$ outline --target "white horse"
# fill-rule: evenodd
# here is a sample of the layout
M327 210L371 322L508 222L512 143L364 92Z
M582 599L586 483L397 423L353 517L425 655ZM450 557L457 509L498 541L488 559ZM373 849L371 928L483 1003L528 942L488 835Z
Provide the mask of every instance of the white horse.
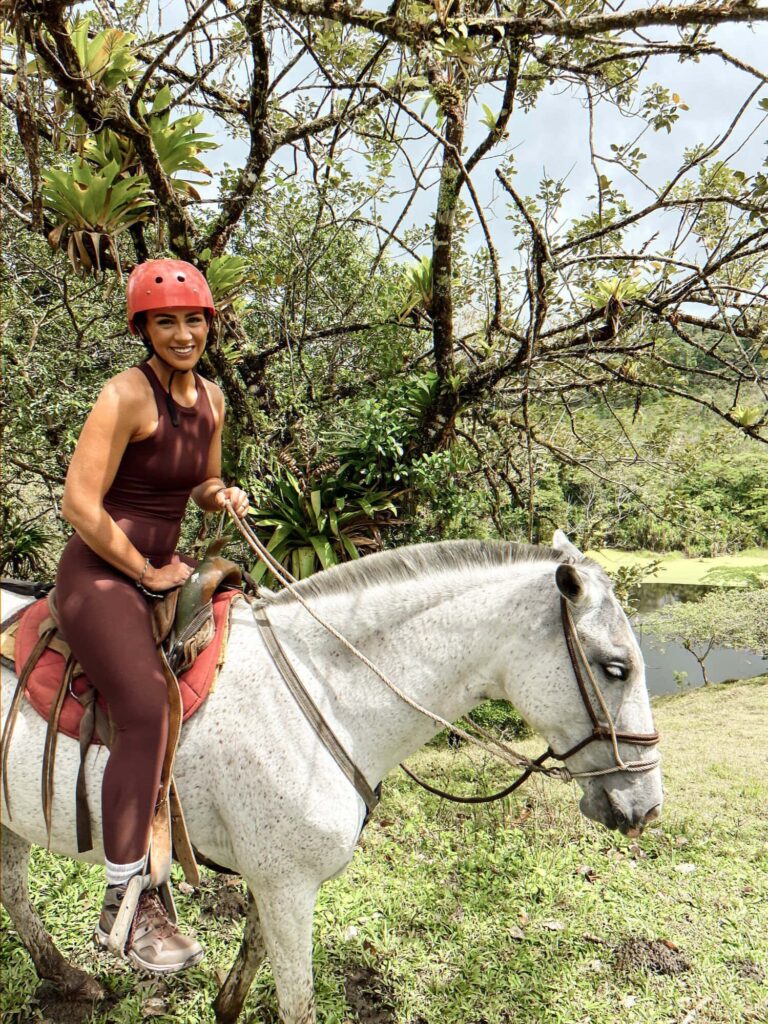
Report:
M400 548L341 565L297 585L304 598L417 702L453 721L489 697L508 699L557 752L565 753L591 732L592 724L575 680L561 625L560 593L567 597L586 656L602 690L617 731L648 735L653 727L640 650L606 576L558 531L551 550L499 542L455 541ZM282 1019L288 1024L307 1024L315 1019L311 955L313 910L321 883L341 873L351 860L364 819L365 804L316 735L271 662L249 608L241 602L233 615L227 661L214 692L183 730L174 771L192 842L205 857L242 875L251 895L241 951L214 1004L218 1021L235 1022L264 953L270 957ZM307 613L291 593L268 594L266 610L290 661L334 731L372 787L437 733L436 724L406 705ZM40 802L40 773L46 722L26 703L16 724L8 765L12 819L3 801L3 902L39 973L75 997L94 999L102 993L97 982L62 958L27 898L27 866L30 844L47 842ZM611 742L592 742L566 760L571 772L609 771L580 781L582 813L606 826L635 834L661 811L662 791L660 767L634 773L618 770ZM58 743L51 851L96 863L104 860L101 847L79 856L75 848L75 789L79 744L62 736ZM92 813L98 820L105 750L92 747L87 760L87 785ZM649 748L621 741L622 759L648 758ZM3 702L6 710L16 681L12 673L3 673ZM4 618L19 599L5 594Z

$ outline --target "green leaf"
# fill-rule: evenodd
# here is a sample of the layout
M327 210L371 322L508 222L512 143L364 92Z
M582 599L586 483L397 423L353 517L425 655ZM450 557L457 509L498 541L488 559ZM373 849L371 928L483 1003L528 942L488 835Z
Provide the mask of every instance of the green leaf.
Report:
M311 536L310 540L316 554L323 568L327 569L336 564L338 560L329 543L325 537L319 536Z
M154 98L152 106L152 113L157 113L164 110L169 107L172 99L172 94L169 86L165 84L157 93Z
M342 543L344 546L351 559L358 559L360 555L358 550L352 542L346 535L342 534L341 539Z
M322 510L322 502L321 491L316 489L311 491L310 496L311 503L316 519L320 518Z

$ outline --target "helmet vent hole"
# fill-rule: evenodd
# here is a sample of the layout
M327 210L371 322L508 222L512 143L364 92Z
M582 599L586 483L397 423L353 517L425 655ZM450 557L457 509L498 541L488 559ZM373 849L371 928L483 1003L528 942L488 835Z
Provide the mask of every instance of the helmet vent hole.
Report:
M185 280L185 275L182 274L178 274L177 276L177 280L181 282L184 282Z
M159 276L158 275L155 279L155 281L158 285L159 284L163 282L163 277Z

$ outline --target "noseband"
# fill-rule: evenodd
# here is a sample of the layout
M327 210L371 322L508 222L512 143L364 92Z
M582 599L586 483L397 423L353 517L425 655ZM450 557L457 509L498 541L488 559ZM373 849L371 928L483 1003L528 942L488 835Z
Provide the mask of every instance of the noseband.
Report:
M616 764L610 768L588 772L567 772L570 778L585 778L621 772L633 773L653 770L660 762L657 756L644 761L624 762L619 750L619 742L648 746L656 745L659 740L659 732L641 733L620 732L616 730L606 702L579 639L567 601L561 596L560 601L563 632L572 667L583 703L592 724L592 732L563 753L556 753L550 746L548 755L563 762L595 741L611 742ZM590 693L590 687L605 720L601 720Z

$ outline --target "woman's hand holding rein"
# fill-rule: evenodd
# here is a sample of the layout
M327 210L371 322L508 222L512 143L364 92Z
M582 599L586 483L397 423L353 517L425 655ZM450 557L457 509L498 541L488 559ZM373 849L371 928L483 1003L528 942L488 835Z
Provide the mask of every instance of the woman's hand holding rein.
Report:
M243 518L247 513L249 509L249 500L247 494L240 488L236 486L228 487L223 486L218 489L213 497L218 509L224 510L228 501L239 518Z

